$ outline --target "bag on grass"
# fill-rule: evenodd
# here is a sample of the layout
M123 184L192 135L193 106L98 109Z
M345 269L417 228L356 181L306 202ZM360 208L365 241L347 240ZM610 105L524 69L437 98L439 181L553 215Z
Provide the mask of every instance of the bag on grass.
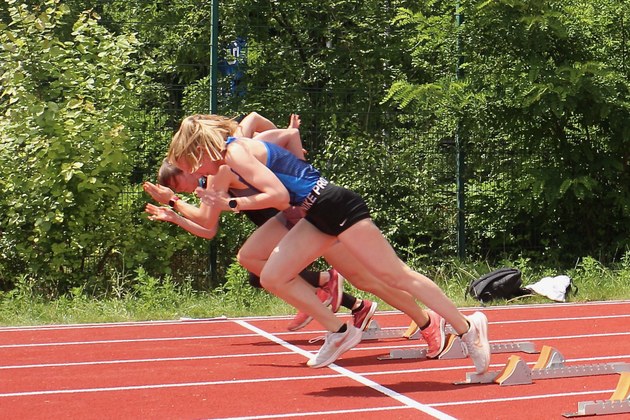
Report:
M477 279L472 280L468 286L467 293L483 303L489 302L494 299L509 299L531 293L529 290L522 288L521 272L517 269L513 268L502 268L493 271Z

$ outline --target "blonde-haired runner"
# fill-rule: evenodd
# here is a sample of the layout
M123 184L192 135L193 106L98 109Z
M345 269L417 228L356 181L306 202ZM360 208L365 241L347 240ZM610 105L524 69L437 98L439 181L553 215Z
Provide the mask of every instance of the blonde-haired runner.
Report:
M378 279L415 297L445 319L461 337L464 349L471 357L478 373L485 372L489 367L490 352L487 334L487 319L481 311L465 317L435 283L425 276L412 270L398 258L394 250L373 222L363 199L353 191L334 185L321 176L315 168L278 146L255 140L231 137L234 122L228 119L206 120L197 115L186 118L170 144L168 158L170 162L186 172L215 174L226 164L244 182L256 189L258 193L245 197L231 198L222 192L198 191L204 199L221 209L237 211L274 207L282 211L292 205L301 206L307 214L280 241L264 264L260 276L263 287L293 306L311 315L329 331L322 349L307 363L313 367L327 366L361 341L361 331L342 322L310 293L303 281L294 281L301 270L339 241L356 260Z

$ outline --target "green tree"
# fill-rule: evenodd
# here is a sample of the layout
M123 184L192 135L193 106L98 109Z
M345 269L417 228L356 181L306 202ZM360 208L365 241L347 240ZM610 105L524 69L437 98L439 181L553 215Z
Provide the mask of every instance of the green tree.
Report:
M135 39L133 35L115 36L98 23L99 16L92 12L74 13L59 0L49 0L33 7L23 2L10 1L0 29L2 72L0 76L2 91L0 98L0 188L2 192L0 203L0 242L1 248L0 277L5 288L10 286L18 273L28 274L42 281L40 285L52 293L79 284L91 274L101 271L129 236L126 225L130 218L129 209L120 194L120 187L129 177L130 165L126 152L134 148L129 136L130 116L135 107L134 95L138 78L133 65Z
M389 97L401 106L421 114L420 121L446 121L445 116L452 114L450 121L461 125L468 159L468 227L476 234L470 234L475 253L490 251L495 256L503 250L516 253L529 249L538 255L572 261L577 256L602 252L613 258L627 246L629 221L628 124L629 73L625 58L629 32L626 23L630 6L611 0L588 1L516 0L480 1L461 1L464 23L459 30L451 20L449 31L440 31L441 36L431 37L427 35L450 20L445 17L444 8L453 7L451 2L431 2L431 6L442 5L441 10L424 5L412 10L401 10L398 22L414 30L414 72L406 72L390 91ZM425 72L434 63L449 63L445 56L458 57L453 41L458 35L461 42L464 80L455 80L454 72ZM441 58L433 60L436 51Z

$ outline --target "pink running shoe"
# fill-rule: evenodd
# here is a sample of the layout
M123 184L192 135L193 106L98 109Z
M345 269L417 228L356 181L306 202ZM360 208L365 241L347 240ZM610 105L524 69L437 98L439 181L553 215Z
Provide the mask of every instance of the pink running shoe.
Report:
M328 271L330 275L330 280L324 285L321 288L327 291L332 297L331 307L332 311L336 313L340 309L343 293L343 287L344 277L339 274L333 267Z
M361 310L352 313L353 319L353 325L357 328L362 331L366 329L377 308L377 303L363 299L363 307Z
M428 345L427 358L437 358L444 349L446 342L445 324L446 324L445 320L441 316L434 312L429 310L427 313L431 322L428 327L420 331L424 339Z
M309 315L303 312L299 311L291 322L288 324L287 329L290 331L295 331L299 330L303 328L311 322L313 318ZM318 288L316 292L317 296L324 306L330 305L333 298L328 292L322 288Z

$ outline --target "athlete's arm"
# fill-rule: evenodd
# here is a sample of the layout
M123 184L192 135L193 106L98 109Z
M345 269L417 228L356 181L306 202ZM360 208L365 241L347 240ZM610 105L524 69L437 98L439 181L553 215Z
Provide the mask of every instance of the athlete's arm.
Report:
M258 133L260 133L268 130L277 129L276 125L274 125L271 121L259 114L255 112L250 112L240 123L235 135L250 138L254 137Z
M299 129L294 128L289 128L285 129L273 129L257 134L253 139L275 144L289 151L301 160L305 160L305 152L301 141Z
M163 221L172 223L177 225L194 235L208 239L213 239L217 232L218 224L215 224L212 228L207 228L198 224L191 220L179 214L169 207L161 206L156 206L150 203L146 205L145 211L150 214L149 219L156 221Z
M149 219L153 220L170 222L178 225L191 233L204 238L211 239L216 234L218 227L221 209L206 202L202 201L199 206L187 203L182 200L172 202L174 208L164 207L160 207L149 204L145 207L145 211L151 215ZM207 181L208 187L227 196L227 191L231 183L238 181L235 175L230 171L228 167L221 167L216 175L207 177ZM167 204L176 194L171 189L162 185L145 182L143 186L146 192L151 195L153 199L163 204ZM192 176L196 179L193 175L179 175L182 176Z
M199 187L195 191L199 197L203 197L203 194L208 193L214 194L224 198L225 200L229 199L228 190L231 184L237 182L236 175L225 164L219 168L218 173L213 176L208 177L208 185L206 189ZM229 207L226 208L222 206L202 200L201 208L202 207L206 208L206 217L199 223L207 229L215 229L219 224L221 212L229 210Z
M143 189L156 201L164 205L168 204L176 195L174 191L170 188L159 184L154 184L146 180L143 184ZM173 201L173 208L185 217L198 223L201 220L207 216L207 211L204 209L188 203L182 200Z
M260 192L246 197L240 197L236 198L238 210L249 210L270 208L271 207L279 210L283 210L289 207L289 194L287 190L273 172L258 160L250 150L248 145L242 143L248 140L245 139L234 142L228 147L225 158L225 163L242 177L249 184ZM227 200L222 200L216 195L210 199L217 205L227 208Z

